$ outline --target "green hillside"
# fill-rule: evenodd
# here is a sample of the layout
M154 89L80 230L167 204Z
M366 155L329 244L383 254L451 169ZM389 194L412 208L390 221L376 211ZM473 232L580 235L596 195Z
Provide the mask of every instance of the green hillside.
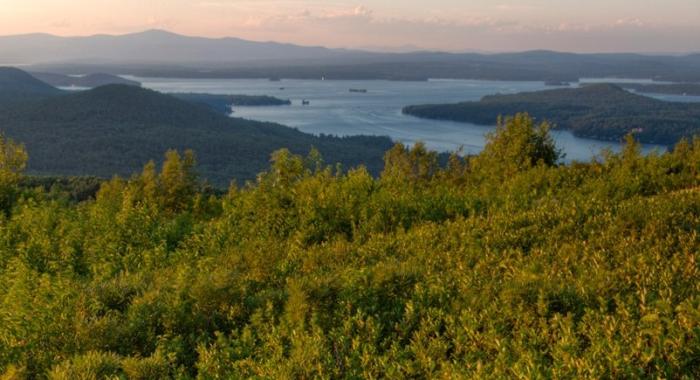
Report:
M25 151L2 139L0 147L0 296L0 372L6 378L98 379L103 378L158 379L309 379L313 378L522 379L692 379L700 377L700 140L680 144L673 152L643 156L632 139L620 154L605 154L600 162L561 165L545 126L537 126L522 114L500 126L482 153L466 161L455 156L445 168L437 166L437 157L419 145L410 150L398 145L386 153L384 173L377 180L361 167L344 174L322 164L317 153L304 158L278 150L271 165L252 186L233 188L219 197L201 191L192 154L169 152L162 168L148 163L140 174L103 184L95 200L76 204L56 196L20 187Z
M35 78L29 74L19 69L8 67L0 67L0 108L5 103L9 102L13 103L29 99L60 94L61 91Z
M487 96L477 102L467 102L455 104L407 106L402 112L418 117L466 122L489 125L500 115L514 114L520 112L527 112L540 119L548 119L558 128L570 130L577 136L603 140L620 141L627 133L633 133L641 142L672 145L684 137L691 137L700 132L700 103L678 103L668 102L630 93L617 86L609 84L597 84L574 88L549 90L508 95L499 95Z
M198 153L201 175L224 189L231 180L251 180L268 165L270 153L285 146L295 153L306 153L314 146L332 163L339 162L349 167L364 163L376 174L380 169L382 153L393 144L388 138L363 136L340 138L328 136L313 136L281 125L229 118L202 105L195 104L153 91L127 85L109 85L86 91L32 100L10 107L0 107L0 128L6 135L24 143L29 151L33 152L28 167L31 173L57 175L91 175L109 177L115 174L127 175L139 169L143 163L154 157L160 157L169 149L195 149Z

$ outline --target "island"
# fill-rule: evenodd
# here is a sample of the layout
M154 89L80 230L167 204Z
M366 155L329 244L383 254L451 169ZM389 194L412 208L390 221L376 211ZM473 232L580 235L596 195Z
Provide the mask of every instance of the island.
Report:
M700 83L688 83L652 84L647 84L627 83L622 85L626 89L632 90L638 93L671 95L690 96L700 96Z
M170 95L189 102L203 104L220 113L229 114L232 112L231 106L278 106L291 105L291 101L287 99L282 99L270 96L260 95L226 95L199 93L171 93Z
M545 82L545 86L552 87L566 87L571 85L570 83L566 81L554 80L548 80L546 81Z
M67 75L55 73L37 72L32 72L31 75L40 80L54 87L69 87L90 88L94 88L106 85L115 84L137 86L141 86L140 82L128 79L115 75L103 73L98 73L83 75Z
M571 131L575 136L610 141L620 141L626 134L633 133L640 142L654 144L673 145L682 138L700 134L700 103L667 102L632 93L616 85L610 84L594 84L576 88L557 89L506 95L492 95L484 97L480 101L451 104L414 105L403 108L403 114L424 118L455 121L485 125L493 125L499 116L526 112L539 119L549 120L557 128Z

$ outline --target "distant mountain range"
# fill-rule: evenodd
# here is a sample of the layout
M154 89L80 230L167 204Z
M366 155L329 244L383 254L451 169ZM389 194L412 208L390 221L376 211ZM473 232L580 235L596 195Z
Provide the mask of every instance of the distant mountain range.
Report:
M200 173L213 184L225 188L231 180L249 180L268 167L270 154L277 149L287 148L296 153L305 154L314 146L319 150L328 163L341 163L346 167L354 167L364 163L375 175L383 167L383 154L394 144L389 138L364 136L347 137L315 136L282 125L227 117L207 106L182 100L172 96L130 85L108 85L85 91L71 92L61 91L40 81L23 71L12 68L0 68L0 132L13 139L26 145L30 157L28 169L30 173L48 175L93 175L108 178L116 174L127 176L139 170L148 160L161 158L168 149L192 149L197 153Z
M8 63L37 64L42 63L166 63L172 64L237 62L265 60L325 59L342 57L352 52L340 49L329 49L321 47L309 47L272 42L256 42L235 38L208 38L184 36L160 30L150 30L143 32L116 36L110 35L99 35L80 37L62 37L46 34L30 34L0 37L0 49L2 60Z
M700 82L700 54L678 55L612 54L579 54L542 51L491 54L473 53L451 53L424 51L412 52L376 52L303 46L273 42L257 42L234 38L208 38L184 36L161 30L151 30L144 32L117 36L101 35L82 37L61 37L44 34L32 34L0 37L0 55L2 61L33 65L30 70L76 74L95 72L165 77L248 78L360 79L423 80L430 78L446 78L504 80L575 81L584 77L617 77L640 78L681 82Z

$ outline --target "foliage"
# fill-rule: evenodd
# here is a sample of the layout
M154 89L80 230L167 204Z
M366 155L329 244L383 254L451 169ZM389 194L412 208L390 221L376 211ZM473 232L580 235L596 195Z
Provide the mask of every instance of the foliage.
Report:
M27 154L23 146L16 143L12 140L0 135L0 210L6 213L10 211L12 203L15 199L17 191L17 186L21 177L21 173L25 170L27 159Z
M517 114L516 116L498 119L496 130L487 135L487 145L481 154L472 161L475 169L487 174L494 174L506 178L539 165L553 166L558 163L563 154L557 149L553 140L549 134L550 126L546 121L536 126L533 119L528 114Z
M59 199L67 199L72 202L81 202L94 199L100 187L105 180L97 177L62 177L40 176L24 176L20 179L19 186L21 190L29 190L38 188L47 195Z
M412 148L396 146L387 153L385 171L376 179L362 166L345 172L325 164L316 150L304 158L284 149L275 153L270 168L245 187L232 186L223 196L207 193L196 180L193 154L170 152L162 166L150 162L139 175L105 182L95 198L77 204L22 187L6 218L0 218L0 371L7 378L355 378L700 378L700 238L700 139L681 143L671 152L642 156L631 137L623 153L604 153L599 161L561 165L545 129L523 115L505 119L482 155L469 158L453 155L445 166L420 144Z

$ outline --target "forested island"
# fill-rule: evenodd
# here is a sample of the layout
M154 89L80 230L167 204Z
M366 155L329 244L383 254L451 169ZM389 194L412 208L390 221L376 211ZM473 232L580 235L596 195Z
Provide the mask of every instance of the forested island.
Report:
M700 96L700 83L693 83L649 84L624 83L620 85L627 89L633 90L640 93L649 93L673 95Z
M340 137L326 135L314 136L283 125L233 118L215 111L205 105L182 100L172 96L135 86L123 85L108 85L85 91L71 92L61 91L17 69L0 68L0 129L7 136L23 142L28 150L34 152L28 163L28 170L30 174L80 176L88 175L108 178L116 174L127 176L142 166L143 162L160 157L169 149L196 149L199 155L199 169L201 176L220 188L226 188L232 180L242 183L255 179L256 175L268 166L270 152L286 147L296 154L306 152L315 146L328 160L352 167L364 162L372 173L378 174L382 166L382 155L394 143L387 137L362 136Z
M230 115L232 106L276 106L291 105L291 101L287 99L282 99L270 96L262 95L252 96L254 95L225 95L198 93L173 93L169 95L189 102L203 104L213 109L218 112Z
M424 105L407 106L403 109L403 113L419 117L491 125L501 115L514 114L520 112L527 112L539 119L549 120L555 127L572 131L577 136L612 141L620 141L626 134L633 133L638 140L645 143L672 145L681 139L700 133L700 103L679 103L663 101L631 93L616 85L608 84L593 84L575 88L558 89L507 95L486 96L477 102L466 102L454 104Z
M376 378L696 378L700 376L700 271L698 266L700 211L700 140L681 142L670 152L645 156L631 137L621 154L607 153L598 161L563 165L546 127L523 115L503 120L480 155L467 158L453 155L445 167L420 144L410 149L398 144L387 152L379 179L362 166L341 172L314 150L302 157L283 149L274 153L269 167L246 187L233 186L223 194L211 193L200 180L196 153L168 151L162 165L149 162L138 173L104 182L93 199L77 202L66 189L51 192L26 186L23 169L34 153L3 137L0 141L0 373L5 378L101 379ZM77 188L89 187L90 181L74 183Z

